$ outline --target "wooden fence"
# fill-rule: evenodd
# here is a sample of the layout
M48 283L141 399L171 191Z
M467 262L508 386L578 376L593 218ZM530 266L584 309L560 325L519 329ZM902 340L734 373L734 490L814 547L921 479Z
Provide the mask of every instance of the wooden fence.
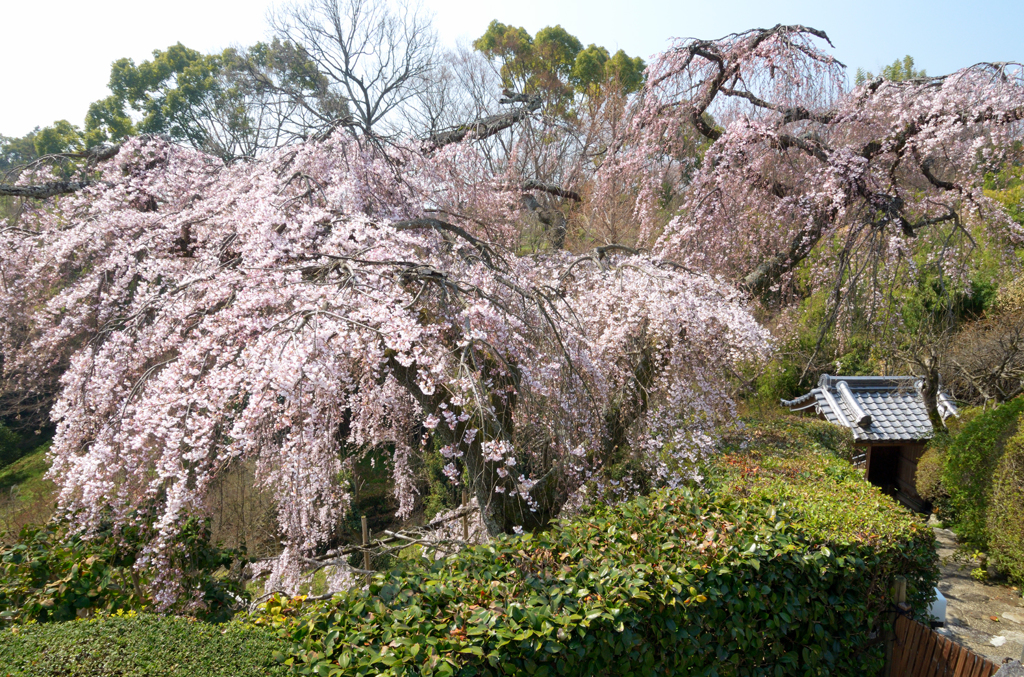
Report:
M890 677L991 677L999 667L987 659L963 647L940 635L921 623L900 615L896 620Z

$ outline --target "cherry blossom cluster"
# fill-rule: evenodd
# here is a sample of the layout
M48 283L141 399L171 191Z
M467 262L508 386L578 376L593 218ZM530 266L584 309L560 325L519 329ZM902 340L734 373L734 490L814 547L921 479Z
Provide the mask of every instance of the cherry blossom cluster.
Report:
M207 492L236 462L255 460L259 482L274 492L283 554L273 565L274 584L293 589L308 558L330 546L351 498L343 479L346 464L371 449L389 450L399 515L409 515L417 501L416 461L423 448L441 448L452 481L468 481L490 532L531 529L556 515L566 498L618 456L631 453L666 482L676 481L711 447L712 430L733 412L726 381L736 364L764 358L770 341L737 292L715 278L686 272L659 259L625 250L521 255L515 249L518 198L469 146L452 146L429 155L392 149L389 156L341 136L285 149L236 166L151 138L127 142L89 189L41 203L0 234L0 311L8 320L0 331L4 391L54 401L51 415L57 426L50 476L58 485L61 510L85 530L107 521L123 527L147 514L156 534L139 563L161 571L156 598L167 605L181 595L168 551L185 516L208 512Z
M1020 142L1024 115L1024 69L1011 64L982 64L947 76L899 82L878 79L848 91L844 85L843 66L822 48L826 34L803 26L779 26L732 35L717 41L683 40L651 61L645 94L633 113L631 133L624 137L596 180L608 186L622 186L624 176L635 186L637 218L643 228L643 241L661 255L698 270L722 274L759 298L785 299L799 271L810 289L837 289L837 296L867 295L911 281L923 265L938 271L951 285L961 284L970 272L971 256L980 237L1006 254L1006 265L1017 265L1013 253L1024 233L982 189L985 173L998 168L1013 145ZM681 193L680 208L667 221L659 201L666 184ZM706 144L698 169L690 168L684 148L696 138ZM873 305L863 296L862 309Z

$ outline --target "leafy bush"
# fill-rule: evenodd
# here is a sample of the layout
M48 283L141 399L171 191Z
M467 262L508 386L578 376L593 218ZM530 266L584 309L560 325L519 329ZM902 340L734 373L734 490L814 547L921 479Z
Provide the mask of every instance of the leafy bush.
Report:
M14 677L194 677L252 676L283 674L284 670L273 657L274 652L284 647L272 631L236 622L216 626L189 618L130 613L63 623L22 625L0 630L0 663L3 675Z
M18 459L21 455L20 440L17 435L1 424L0 425L0 467L7 465Z
M143 542L142 532L122 533L118 539L109 530L85 537L69 531L62 523L52 522L44 525L24 527L16 542L0 549L0 620L18 623L31 622L65 621L102 611L109 612L125 609L144 609L152 606L147 589L150 575L136 568L136 545ZM175 559L183 587L192 594L187 605L179 609L216 622L230 618L244 593L240 583L229 577L216 575L218 571L238 563L236 553L211 546L208 521L190 520L182 530Z
M930 443L924 453L918 461L915 481L918 494L924 499L932 503L934 512L941 516L945 514L943 507L948 497L942 482L942 475L945 462L946 445Z
M1024 433L1019 433L1007 443L1005 451L994 475L992 497L990 502L987 523L990 546L990 554L997 569L1006 573L1015 583L1024 584Z
M861 478L849 465L829 455L811 453L801 458L759 459L749 454L726 456L717 472L712 492L666 491L613 507L597 508L589 519L557 523L545 533L501 538L438 562L414 562L374 578L368 589L351 591L311 606L275 597L265 605L256 622L281 628L293 642L287 661L300 674L338 675L627 674L718 674L722 675L871 674L882 664L882 645L872 638L881 628L887 588L895 574L908 576L908 595L915 609L926 609L937 576L932 531Z
M950 515L949 497L942 479L945 468L947 451L951 442L963 429L985 411L982 407L963 407L958 416L945 419L946 430L938 432L928 443L924 453L918 460L915 482L918 494L932 504L933 512L942 519L947 519Z
M760 456L800 457L817 452L826 453L842 460L851 461L856 450L849 430L841 426L810 417L789 415L767 418L745 419L739 432L730 435L723 439L721 450L726 453L746 452Z
M948 495L948 513L943 519L950 521L962 544L987 551L989 536L986 528L988 503L991 494L993 474L1003 454L1005 443L1018 431L1018 421L1024 408L1024 395L981 413L965 425L951 438L947 447L944 466L941 479L943 488Z

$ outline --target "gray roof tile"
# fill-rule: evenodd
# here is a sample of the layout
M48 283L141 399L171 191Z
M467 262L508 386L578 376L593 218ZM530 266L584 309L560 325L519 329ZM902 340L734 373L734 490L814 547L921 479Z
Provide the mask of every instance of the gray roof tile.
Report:
M818 386L803 396L789 401L783 399L782 404L795 411L804 410L813 405L828 421L849 427L857 440L878 441L902 441L928 439L934 433L917 384L919 380L914 377L855 377L823 375L819 381ZM864 427L853 426L854 414L836 386L842 381L846 382L857 405L871 417L871 423ZM839 412L833 411L825 394L826 390L838 406ZM955 407L951 406L952 414L956 415Z

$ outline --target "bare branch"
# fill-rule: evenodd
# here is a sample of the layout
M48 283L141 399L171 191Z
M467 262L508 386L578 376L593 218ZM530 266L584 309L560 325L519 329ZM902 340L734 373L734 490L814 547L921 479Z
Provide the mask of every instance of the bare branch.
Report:
M488 116L472 122L457 126L449 130L432 134L425 141L426 150L435 150L447 145L460 142L468 138L478 140L489 138L515 125L540 108L543 100L537 96L531 98L523 105L504 113ZM502 103L511 103L519 99L503 99Z
M76 192L93 185L97 185L97 181L72 181L52 182L36 185L28 185L24 186L5 184L0 184L0 196L8 196L38 199L43 199Z
M522 190L527 191L535 190L575 201L583 200L578 192L564 189L554 184L549 184L533 179L528 179L522 183Z

